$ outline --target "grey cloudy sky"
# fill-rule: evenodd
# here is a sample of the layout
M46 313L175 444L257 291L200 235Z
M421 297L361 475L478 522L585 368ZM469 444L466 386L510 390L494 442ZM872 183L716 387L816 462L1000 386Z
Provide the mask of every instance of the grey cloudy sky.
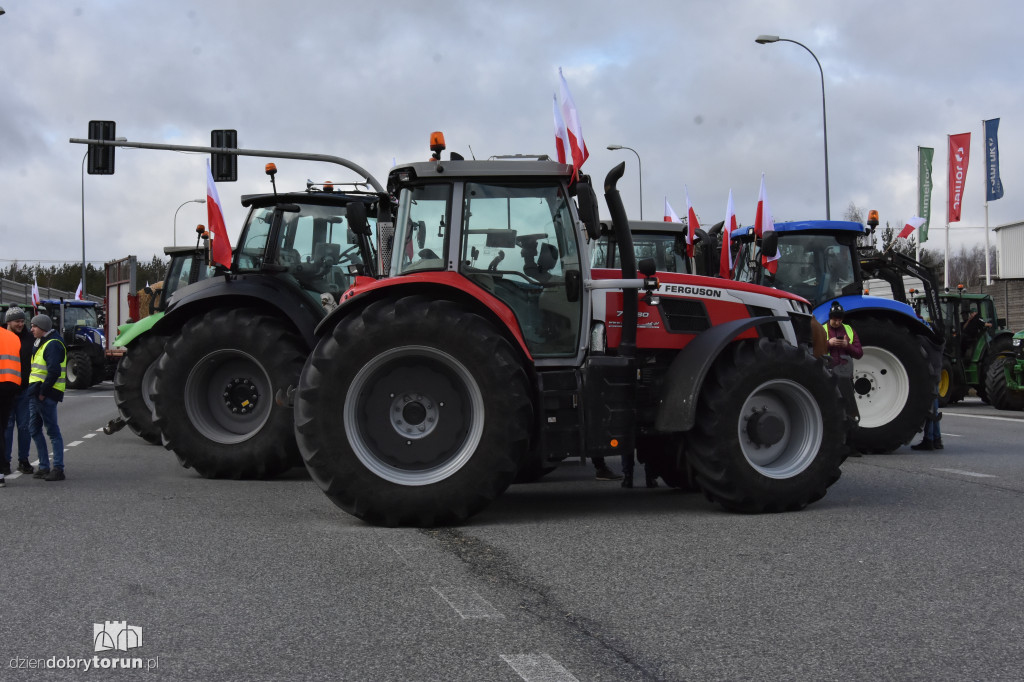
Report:
M0 208L0 259L28 262L81 260L83 146L68 144L69 137L85 138L89 119L116 120L117 134L133 141L208 145L210 129L236 128L241 147L333 154L351 159L384 181L392 161L424 160L430 131L444 130L450 150L482 158L499 153L554 153L551 99L562 66L578 108L591 157L583 169L600 180L620 160L629 164L620 186L631 218L641 213L636 158L630 151L606 151L607 144L632 146L642 158L643 217L659 220L666 196L678 214L685 213L684 183L703 224L722 220L730 188L741 224L752 222L762 171L776 221L825 217L820 78L812 56L795 44L755 45L758 34L778 34L812 48L825 69L832 218L841 218L850 201L899 226L916 211L916 147L936 148L931 247L943 248L947 134L973 133L962 223L953 226L952 244L984 243L984 215L982 119L999 117L1003 199L990 203L991 226L1024 220L1024 59L1018 46L1024 7L1018 0L995 0L974 7L958 1L698 0L569 3L401 0L387 2L224 0L0 0ZM143 150L117 150L115 176L85 176L86 259L98 263L131 254L147 259L172 242L174 213L182 202L205 196L205 155ZM244 217L240 195L270 190L261 159L239 158L239 182L217 184L233 240ZM354 178L338 167L279 160L278 188L301 189L307 178L340 182ZM196 224L206 222L205 206L189 203L177 213L178 244L189 242Z

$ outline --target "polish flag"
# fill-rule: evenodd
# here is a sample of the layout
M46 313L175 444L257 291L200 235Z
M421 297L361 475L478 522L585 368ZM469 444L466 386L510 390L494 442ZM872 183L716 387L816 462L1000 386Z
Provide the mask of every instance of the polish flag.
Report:
M36 280L35 275L34 277L33 284L31 294L32 296L33 306L37 308L41 303L41 299L40 294Z
M214 181L212 177L209 160L207 160L207 200L209 228L213 238L211 249L213 263L221 265L226 268L231 268L231 247L225 224L221 205Z
M579 171L589 155L583 136L578 112L566 81L562 73L561 67L559 67L560 89L560 106L562 115L566 125L569 144L569 150L573 165L573 180L577 177Z
M731 233L737 229L737 223L734 211L734 206L732 190L730 189L725 220L723 226L721 256L720 257L720 277L727 279L731 279L731 275L734 265L734 261L731 248Z
M666 196L665 201L665 209L664 222L680 222L679 218L670 205Z
M765 174L762 173L760 189L755 220L755 233L757 237L762 238L766 233L774 231L774 220L766 194L765 178ZM777 273L779 254L777 251L774 256L770 258L762 254L762 264L765 269L773 275Z
M83 285L81 281L77 288L74 296L75 300L83 300Z
M557 97L553 94L553 110L557 161L562 164L566 163L567 157L567 153L570 147L565 121L558 106Z
M927 221L923 218L916 216L910 218L901 231L898 236L900 238L907 238Z
M694 210L692 207L688 194L688 189L684 184L684 191L686 195L687 213L687 220L688 226L686 238L687 248L687 254L689 258L694 258L694 241L696 229L701 229Z

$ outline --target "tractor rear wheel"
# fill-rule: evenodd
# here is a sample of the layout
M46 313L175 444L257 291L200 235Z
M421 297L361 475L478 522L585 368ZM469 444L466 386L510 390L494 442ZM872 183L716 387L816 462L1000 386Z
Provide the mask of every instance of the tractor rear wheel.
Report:
M389 526L408 525L426 527L460 522L483 509L512 483L521 456L528 446L533 414L529 385L522 362L509 342L488 322L454 302L417 296L380 300L340 321L331 334L320 341L304 367L295 401L295 430L300 449L310 474L333 502L346 511L370 523Z
M167 337L159 334L147 333L131 343L117 366L114 377L114 392L115 402L122 417L131 431L150 443L158 445L162 443L160 431L154 424L153 409L153 397L156 365L167 341Z
M719 357L701 389L696 425L689 438L688 456L696 484L709 499L732 511L754 513L798 510L820 499L840 476L840 466L849 452L846 444L847 418L835 377L806 351L781 342L762 339L753 343L736 343Z
M88 388L93 385L92 379L93 373L92 362L86 353L80 350L73 350L68 353L65 370L66 376L66 384L68 388L77 389L83 389Z
M1013 366L1015 361L1012 357L996 356L989 362L985 379L986 393L993 407L1000 410L1024 410L1024 392L1010 390L1007 384L1006 369L1007 365Z
M192 467L205 478L269 478L281 474L299 461L292 426L292 410L275 403L276 392L296 385L307 350L300 337L282 320L247 309L214 310L190 321L167 344L157 366L154 391L155 425L163 434L165 447L174 451L184 467Z
M888 453L909 442L922 430L924 423L931 411L939 377L935 375L939 368L933 368L929 360L926 340L905 327L884 319L859 319L851 322L861 341L864 353L863 357L853 361L853 380L860 420L851 432L851 444L860 451L870 453Z

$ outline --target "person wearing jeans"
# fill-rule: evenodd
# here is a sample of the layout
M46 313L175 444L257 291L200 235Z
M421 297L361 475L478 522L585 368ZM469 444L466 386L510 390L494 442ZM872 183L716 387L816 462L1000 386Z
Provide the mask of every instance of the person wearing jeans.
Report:
M31 436L37 447L39 458L39 467L33 477L51 481L60 481L65 479L63 458L64 454L63 440L57 420L57 404L62 401L66 385L66 348L58 333L52 329L52 321L47 315L37 315L31 319L31 330L38 344L32 358L29 383L30 423ZM47 449L46 436L48 436L53 448L53 464L52 469ZM45 427L46 437L42 434Z

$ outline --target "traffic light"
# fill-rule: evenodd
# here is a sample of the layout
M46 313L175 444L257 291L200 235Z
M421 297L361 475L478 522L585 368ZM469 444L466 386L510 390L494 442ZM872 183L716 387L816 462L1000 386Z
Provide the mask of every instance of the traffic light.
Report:
M88 145L88 153L87 170L88 174L114 174L115 164L115 146ZM88 140L115 140L116 123L112 121L98 121L94 120L89 122L88 131Z
M211 170L214 181L219 182L230 182L237 181L237 155L212 153ZM211 135L211 147L237 149L237 130L212 130Z

